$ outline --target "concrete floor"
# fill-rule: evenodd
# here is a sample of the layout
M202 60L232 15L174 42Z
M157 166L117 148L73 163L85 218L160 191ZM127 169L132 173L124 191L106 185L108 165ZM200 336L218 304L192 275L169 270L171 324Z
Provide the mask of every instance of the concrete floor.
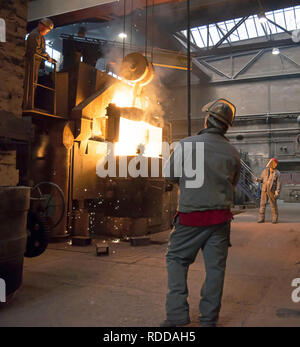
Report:
M166 288L165 252L167 247L168 231L153 236L154 243L148 246L133 247L127 242L111 243L111 252L109 256L96 257L94 246L84 247L71 246L67 244L51 244L45 253L37 258L25 260L23 285L12 301L0 310L0 326L106 326L110 327L123 326L147 326L156 327L164 318L164 307ZM231 247L229 254L222 308L218 326L300 326L300 303L293 303L291 296L293 288L290 284L294 278L300 278L300 204L286 204L280 203L280 224L274 225L270 223L256 224L257 210L251 210L236 216L232 226ZM197 320L199 295L200 288L205 276L201 253L190 269L189 276L191 327L198 326ZM268 207L267 220L270 220L270 212Z

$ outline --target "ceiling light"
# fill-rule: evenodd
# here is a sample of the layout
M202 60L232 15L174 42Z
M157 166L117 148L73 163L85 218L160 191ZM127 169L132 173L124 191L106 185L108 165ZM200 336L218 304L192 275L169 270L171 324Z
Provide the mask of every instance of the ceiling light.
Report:
M267 22L267 20L266 16L264 12L260 12L262 13L258 14L258 18L260 23L262 24Z
M123 39L127 38L127 34L125 33L120 33L118 36Z
M273 55L277 55L281 53L280 52L279 48L273 48L272 53Z

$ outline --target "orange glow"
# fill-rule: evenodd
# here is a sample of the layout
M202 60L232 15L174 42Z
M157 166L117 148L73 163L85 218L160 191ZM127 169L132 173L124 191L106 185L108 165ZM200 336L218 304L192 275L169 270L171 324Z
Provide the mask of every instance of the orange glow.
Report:
M130 86L120 86L115 93L112 100L112 103L119 107L136 107L134 108L144 109L141 97L136 97L134 101L134 88Z
M106 123L107 117L96 117L98 118L94 118L92 125L92 135L98 137L104 137L106 132Z
M125 88L119 89L117 90L114 95L112 102L113 103L117 106L120 107L132 107L133 101L133 90L123 87Z
M135 121L120 117L119 142L115 143L115 154L119 156L130 155L137 155L137 150L141 144L144 146L145 150L143 155L149 157L159 157L162 151L162 128L156 127L146 122L142 121Z

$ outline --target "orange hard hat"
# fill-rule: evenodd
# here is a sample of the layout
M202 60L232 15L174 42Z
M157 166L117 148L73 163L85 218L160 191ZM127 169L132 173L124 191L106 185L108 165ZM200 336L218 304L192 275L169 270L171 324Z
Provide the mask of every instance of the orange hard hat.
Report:
M274 169L276 168L279 162L277 158L271 158L267 164L266 167L270 167Z

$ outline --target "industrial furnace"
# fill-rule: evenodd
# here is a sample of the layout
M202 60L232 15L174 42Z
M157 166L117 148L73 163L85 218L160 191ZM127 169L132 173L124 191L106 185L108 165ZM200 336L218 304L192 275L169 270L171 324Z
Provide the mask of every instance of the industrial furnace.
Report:
M36 184L41 181L51 181L59 185L65 194L67 205L67 210L64 220L51 232L51 239L55 241L71 236L74 243L81 244L89 244L92 234L103 234L122 238L153 233L169 229L177 204L177 189L166 182L162 175L162 142L172 143L171 125L163 121L162 115L157 113L152 96L147 94L146 85L152 81L154 74L152 64L140 53L132 53L123 58L118 79L83 63L78 64L70 70L57 73L56 96L57 114L51 115L35 110L26 113L36 128L30 163L31 171L30 176ZM107 176L98 172L111 150L116 164L116 174ZM139 173L140 159L147 163L148 175ZM133 176L129 174L130 168L134 163L137 174ZM154 166L158 167L158 174L151 175Z

